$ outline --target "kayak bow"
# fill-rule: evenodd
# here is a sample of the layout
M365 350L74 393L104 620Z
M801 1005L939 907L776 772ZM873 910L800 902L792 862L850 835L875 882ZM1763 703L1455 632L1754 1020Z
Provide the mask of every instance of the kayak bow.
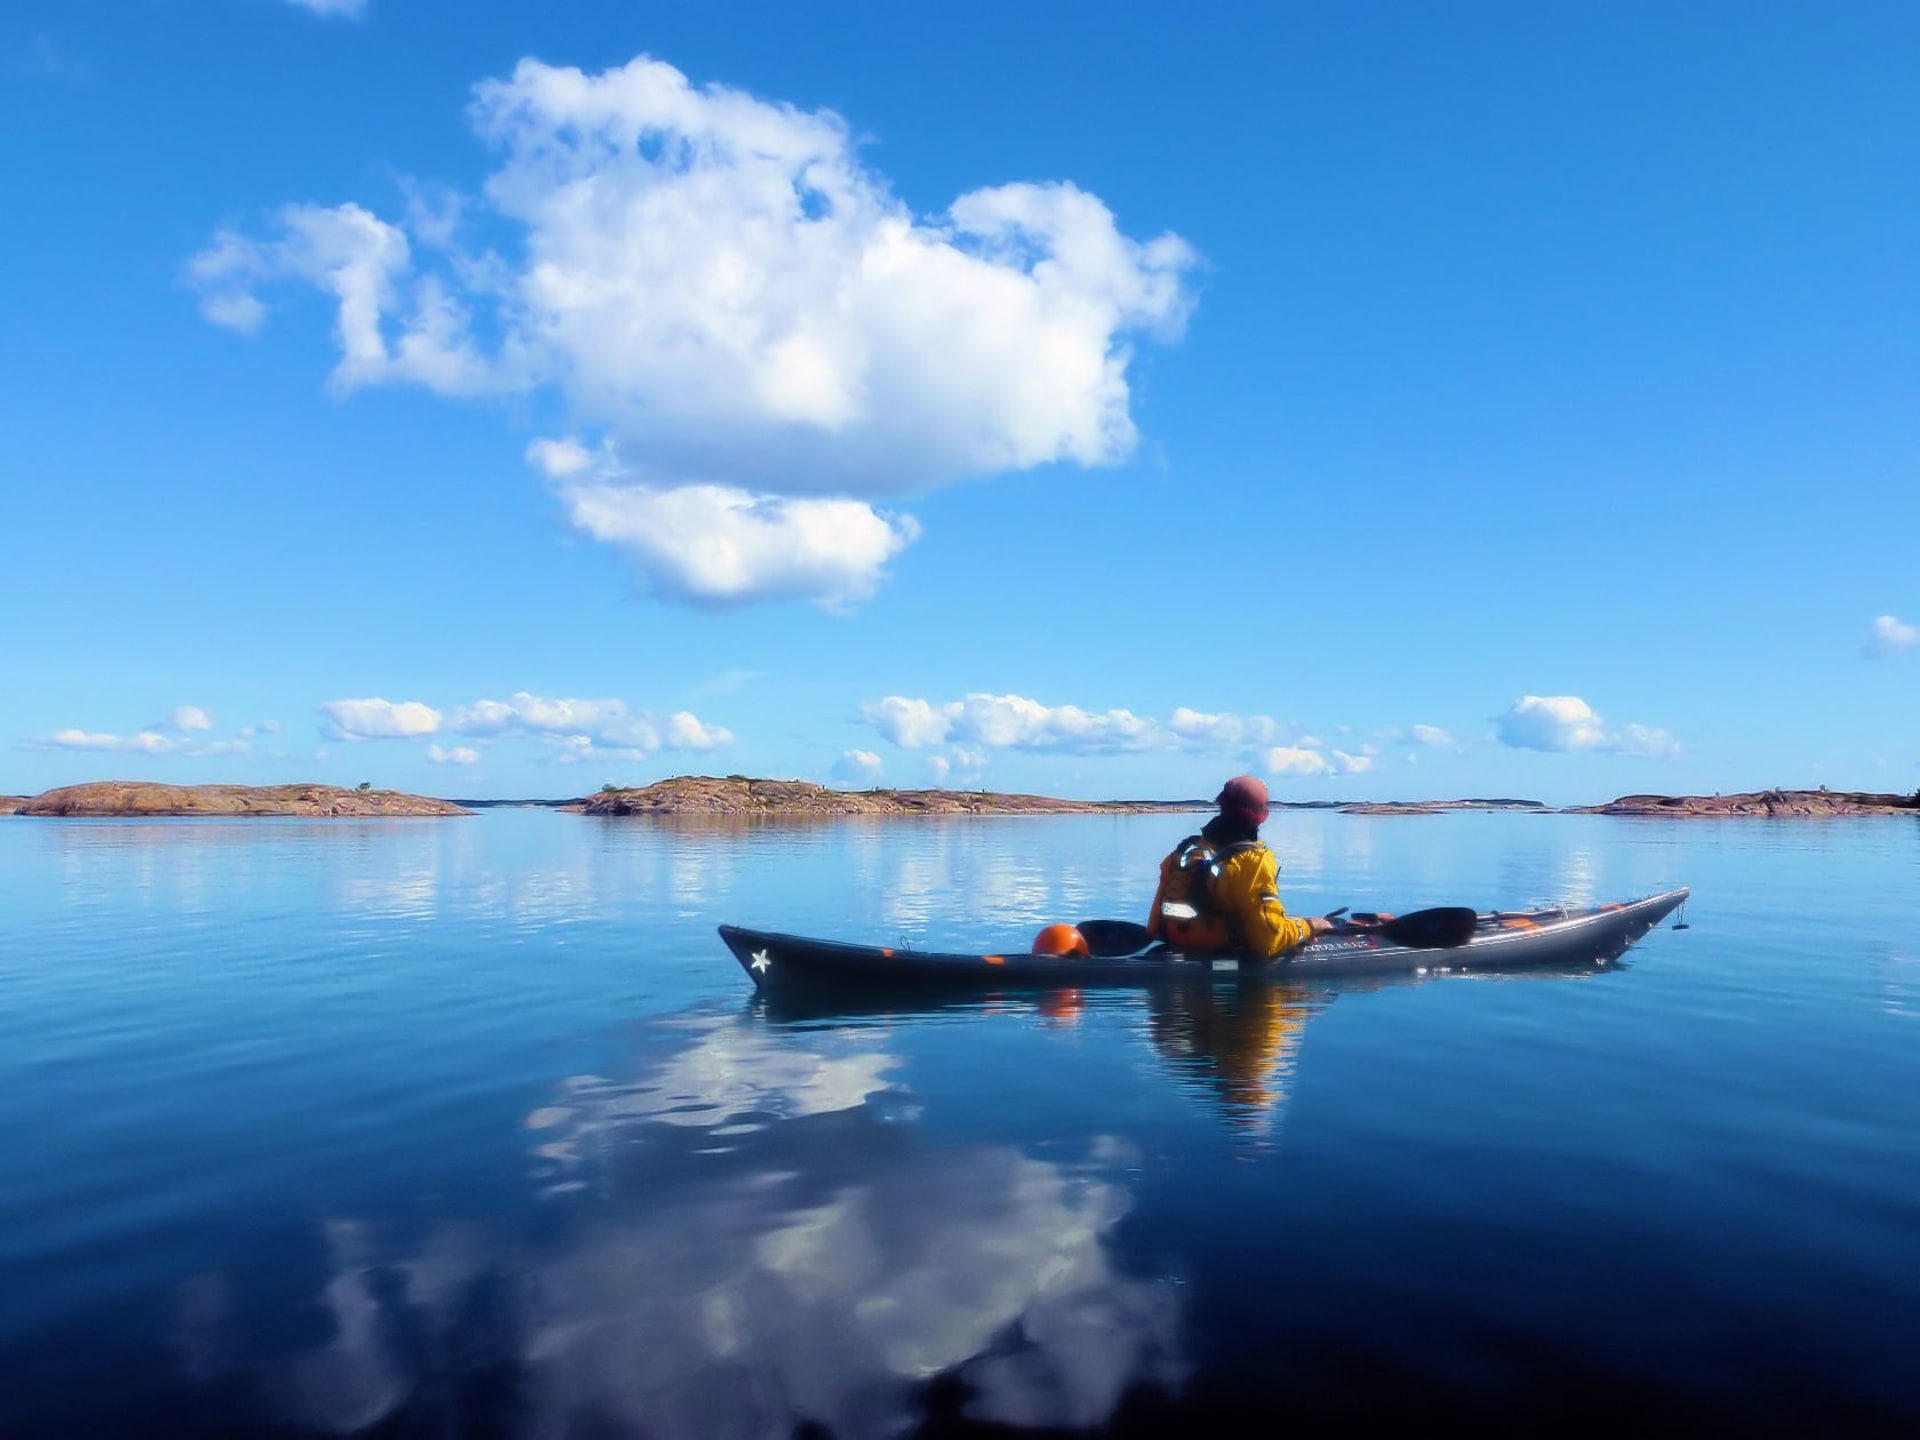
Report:
M1635 901L1584 908L1480 914L1467 942L1447 947L1400 944L1372 928L1338 930L1265 962L1214 952L1189 953L1157 946L1126 955L1066 956L1028 953L962 954L860 945L722 925L719 936L761 990L845 987L869 988L1032 989L1148 984L1193 977L1290 980L1316 977L1434 971L1467 973L1611 963L1689 898L1683 887Z

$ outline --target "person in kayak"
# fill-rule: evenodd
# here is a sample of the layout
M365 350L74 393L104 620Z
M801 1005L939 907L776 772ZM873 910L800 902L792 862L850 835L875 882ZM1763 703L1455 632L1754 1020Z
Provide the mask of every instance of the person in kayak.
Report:
M1327 919L1288 916L1277 891L1278 862L1257 833L1269 812L1267 787L1257 777L1242 775L1228 780L1215 801L1221 811L1196 835L1185 838L1163 862L1147 925L1150 936L1181 949L1234 949L1264 960L1336 928Z

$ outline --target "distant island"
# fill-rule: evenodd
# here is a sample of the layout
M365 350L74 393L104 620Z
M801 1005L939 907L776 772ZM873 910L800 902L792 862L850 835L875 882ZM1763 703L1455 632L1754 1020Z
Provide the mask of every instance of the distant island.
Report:
M12 814L51 817L238 816L379 817L468 815L474 813L452 802L387 790L353 789L321 784L302 784L261 787L226 785L183 786L143 782L110 781L60 787L30 798L13 796Z
M1212 810L1211 802L1199 800L1154 801L1148 800L1085 801L1033 795L942 789L918 790L875 789L856 791L835 790L814 783L733 777L679 777L636 788L610 788L567 808L598 816L705 815L722 816L840 817L863 816L1079 814L1126 814Z
M1920 791L1907 795L1819 790L1771 790L1711 796L1628 795L1599 806L1575 807L1564 813L1670 817L1783 817L1814 818L1863 815L1920 814Z
M1083 814L1200 813L1213 809L1209 800L1078 800L1026 794L946 789L835 790L812 782L732 777L681 776L640 787L608 787L595 795L571 800L453 801L392 791L310 784L256 787L113 781L61 787L34 797L0 796L0 814L58 817L223 816L393 817L470 815L478 808L535 806L605 817L685 816L810 818ZM1275 801L1274 809L1331 810L1357 815L1428 815L1466 811L1665 817L1761 817L1806 818L1920 813L1920 792L1910 795L1776 789L1715 796L1626 795L1605 804L1556 810L1538 801L1501 797L1397 802Z

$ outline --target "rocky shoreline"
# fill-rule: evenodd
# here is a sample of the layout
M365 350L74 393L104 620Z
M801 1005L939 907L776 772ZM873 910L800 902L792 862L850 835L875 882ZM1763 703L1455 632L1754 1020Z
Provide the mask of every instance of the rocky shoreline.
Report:
M1095 814L1198 813L1213 809L1208 800L1076 800L1037 795L943 789L842 791L803 781L685 776L568 801L469 802L475 807L536 806L605 817L809 818ZM307 784L277 786L193 785L111 781L61 787L36 796L0 796L0 815L63 817L212 816L403 817L473 815L469 804L390 791ZM1358 815L1429 815L1469 811L1657 817L1748 817L1813 818L1920 813L1920 795L1775 789L1715 796L1626 795L1600 805L1554 809L1534 800L1481 798L1406 802L1275 802L1275 810L1331 810Z
M154 783L109 781L54 788L34 797L17 797L11 814L48 817L291 816L352 818L468 815L474 813L452 802L385 790L363 790L316 784L257 787L229 785L180 786Z

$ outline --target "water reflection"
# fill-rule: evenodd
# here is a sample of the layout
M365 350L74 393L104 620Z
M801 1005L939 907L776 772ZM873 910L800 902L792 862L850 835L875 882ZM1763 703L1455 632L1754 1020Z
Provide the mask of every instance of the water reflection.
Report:
M445 1222L410 1243L349 1219L324 1225L328 1272L317 1301L331 1332L322 1343L248 1364L278 1421L321 1433L449 1428L483 1413L494 1433L543 1437L590 1433L717 1437L787 1435L806 1423L843 1436L898 1434L923 1415L935 1377L964 1389L968 1416L993 1423L1083 1428L1103 1422L1131 1387L1179 1383L1181 1294L1170 1280L1126 1274L1111 1254L1111 1232L1133 1203L1126 1176L1139 1157L1125 1139L1105 1134L1043 1159L1012 1145L933 1143L918 1131L912 1097L893 1082L899 1062L875 1032L774 1030L752 1016L694 1015L649 1030L646 1055L628 1078L578 1077L525 1118L537 1177L550 1199L526 1234L505 1235ZM197 1374L233 1346L202 1317L180 1341ZM220 1281L200 1278L195 1295L220 1294Z
M1332 1001L1331 993L1271 983L1245 986L1172 986L1153 991L1147 996L1147 1033L1154 1049L1183 1081L1198 1088L1216 1102L1230 1131L1243 1138L1262 1138L1272 1134L1296 1072L1308 1020Z
M1091 1011L1124 1016L1124 1028L1143 1040L1181 1086L1214 1106L1231 1136L1261 1143L1272 1138L1297 1078L1309 1023L1342 996L1431 984L1507 985L1531 981L1579 979L1631 969L1629 963L1615 959L1604 964L1566 963L1492 973L1429 972L1318 979L1309 984L1292 984L1252 974L1228 981L1197 977L1133 990L1032 990L911 999L894 992L880 994L755 992L746 1013L775 1027L884 1019L906 1025L938 1015L1028 1015L1045 1030L1080 1027Z
M544 1178L548 1194L583 1186L581 1175L590 1160L607 1158L607 1146L633 1125L649 1123L704 1130L717 1139L753 1133L773 1123L855 1109L886 1090L897 1058L879 1047L880 1036L853 1032L828 1054L825 1046L785 1043L762 1028L708 1015L666 1023L662 1031L684 1031L690 1040L635 1080L619 1081L595 1075L570 1076L553 1103L536 1108L526 1119L526 1128L540 1134L533 1153L556 1168Z

